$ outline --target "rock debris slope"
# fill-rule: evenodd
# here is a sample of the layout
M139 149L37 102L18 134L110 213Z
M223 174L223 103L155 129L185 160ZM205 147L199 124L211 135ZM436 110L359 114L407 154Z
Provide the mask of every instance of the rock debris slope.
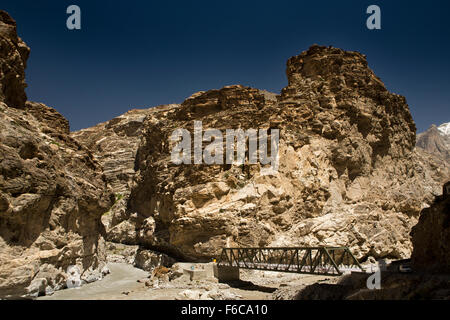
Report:
M288 86L278 95L252 88L236 85L194 94L178 106L155 110L147 115L140 128L140 141L137 145L133 182L123 210L115 217L110 237L115 241L142 246L192 260L206 260L217 256L221 247L232 246L345 245L350 247L358 258L374 257L405 258L411 254L410 229L417 221L419 214L441 191L441 185L449 176L449 166L442 160L415 148L415 126L404 97L389 92L369 67L364 55L335 48L315 46L287 61ZM192 133L194 120L202 120L204 130L208 128L220 129L225 137L225 129L280 128L280 165L278 173L262 174L261 165L176 165L171 162L170 136L176 128L186 128ZM106 156L97 149L91 149L99 159ZM84 134L81 144L90 136Z
M104 240L101 234L104 229L101 223L101 216L110 207L112 200L106 189L101 169L94 160L89 150L70 137L68 121L53 109L42 104L30 102L26 102L24 72L29 49L17 36L15 21L6 13L0 10L0 227L0 298L44 294L67 286L67 280L73 279L75 283L94 281L102 277L102 270L105 264Z

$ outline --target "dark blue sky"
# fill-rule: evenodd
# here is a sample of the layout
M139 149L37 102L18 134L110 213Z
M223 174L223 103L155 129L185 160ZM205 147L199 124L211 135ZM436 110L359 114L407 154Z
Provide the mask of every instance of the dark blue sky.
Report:
M369 1L361 0L327 1L313 0L235 1L128 1L2 0L0 8L9 12L18 23L18 32L32 49L27 70L28 94L29 100L43 102L55 108L70 120L72 130L88 127L115 117L132 108L142 108L169 103L180 103L194 92L216 88L232 84L242 84L278 93L286 85L285 64L288 58L305 50L314 43L358 51L367 55L370 66L385 83L390 91L406 96L419 132L428 128L432 123L439 124L450 121L450 44L449 1ZM66 7L71 4L80 5L82 12L82 31L69 31L66 27ZM366 8L372 4L380 5L382 12L382 30L371 31L366 28Z

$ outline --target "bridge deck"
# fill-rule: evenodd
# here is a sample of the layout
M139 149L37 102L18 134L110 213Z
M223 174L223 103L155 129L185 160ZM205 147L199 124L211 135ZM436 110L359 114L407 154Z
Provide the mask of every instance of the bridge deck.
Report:
M224 248L218 262L218 266L227 266L248 269L309 274L332 275L337 276L346 272L359 271L365 271L347 247L294 247L278 248Z

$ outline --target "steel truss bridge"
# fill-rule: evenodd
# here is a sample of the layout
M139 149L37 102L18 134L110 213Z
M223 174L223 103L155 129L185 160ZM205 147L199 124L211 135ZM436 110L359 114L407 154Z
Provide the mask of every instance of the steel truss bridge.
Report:
M303 274L313 274L338 276L344 273L353 271L365 272L365 271L351 252L347 247L268 247L264 248L224 248L218 261L218 266L224 266L258 270L298 273Z

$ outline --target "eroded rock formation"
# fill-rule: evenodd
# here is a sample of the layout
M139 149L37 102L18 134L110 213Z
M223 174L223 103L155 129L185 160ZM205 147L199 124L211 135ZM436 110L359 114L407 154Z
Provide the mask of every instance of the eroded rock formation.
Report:
M135 173L135 164L136 154L140 143L144 121L148 115L155 113L164 112L178 106L176 105L165 105L150 109L132 110L122 115L104 123L99 124L93 127L70 133L72 137L91 150L95 159L100 165L105 176L108 188L115 197L114 205L102 216L102 221L106 228L107 239L111 241L132 244L136 244L136 232L133 218L126 209Z
M134 182L125 209L112 224L114 241L139 245L191 260L206 260L217 256L222 246L348 245L358 258L373 257L408 258L412 248L408 233L422 211L441 191L441 183L450 176L448 165L442 160L415 149L415 126L404 97L389 92L368 66L365 55L329 47L312 46L308 51L290 59L287 64L288 86L278 95L238 85L194 94L179 106L157 109L148 114L142 124L141 140L136 154ZM186 128L192 133L195 120L201 120L204 128L220 129L225 137L225 129L257 129L280 128L280 164L278 172L266 174L260 165L175 165L171 160L170 136L176 128Z
M25 79L25 72L26 64L30 51L29 47L17 36L16 23L5 11L0 10L0 68L0 102L5 102L8 106L18 108L23 108L27 98L24 90L26 86Z
M43 294L67 286L67 280L73 276L78 281L90 282L101 278L105 262L104 240L101 234L104 229L101 223L101 215L106 212L112 203L100 168L93 158L89 150L70 137L68 121L52 108L38 103L26 102L24 75L24 70L29 50L17 36L14 21L4 12L0 10L0 40L1 44L0 61L0 241L0 298Z

